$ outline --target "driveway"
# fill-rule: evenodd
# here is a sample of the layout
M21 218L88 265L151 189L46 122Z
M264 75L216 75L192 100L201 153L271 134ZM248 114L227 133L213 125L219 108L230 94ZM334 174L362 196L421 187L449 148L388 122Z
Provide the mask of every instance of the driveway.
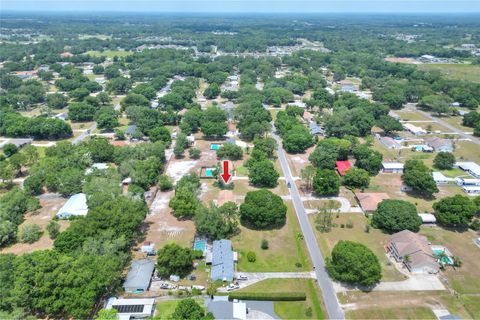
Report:
M88 137L89 137L92 132L97 128L97 123L94 123L80 135L74 139L72 141L72 145L74 145L78 144Z
M239 272L235 273L235 277L238 277L240 275L246 276L248 280L238 280L238 283L241 289L249 286L261 281L268 279L315 279L316 277L315 272L255 272ZM227 292L226 287L222 287L217 290L220 292Z
M340 208L336 210L332 210L335 211L345 213L361 213L363 212L361 208L357 207L352 207L349 200L344 197L321 197L305 196L300 198L302 201L329 200L333 200L338 202L339 204L340 202ZM315 213L319 210L313 209L307 209L307 214Z
M331 280L325 268L325 263L314 234L312 227L309 222L306 212L296 185L293 180L290 168L289 168L285 152L282 146L282 142L279 136L275 133L276 131L275 127L272 124L272 136L277 142L277 152L281 167L287 183L289 182L291 186L289 189L295 210L311 259L312 263L314 267L317 279L323 294L323 299L329 319L344 319L344 314L338 300Z
M428 291L447 290L443 284L436 275L431 275L411 275L409 279L401 281L387 282L381 282L370 291ZM360 290L360 288L336 282L335 281L334 286L336 292L340 292L353 291Z

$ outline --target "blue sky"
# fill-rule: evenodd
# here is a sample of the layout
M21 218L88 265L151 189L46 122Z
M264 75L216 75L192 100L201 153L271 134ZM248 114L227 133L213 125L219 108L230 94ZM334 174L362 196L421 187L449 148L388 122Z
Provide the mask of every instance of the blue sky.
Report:
M131 12L184 12L188 13L203 12L256 12L261 13L276 12L280 13L319 12L356 12L423 13L430 12L435 13L480 12L480 0L423 0L419 1L413 0L302 0L298 1L286 0L183 0L60 0L0 0L0 11L49 11L98 12L102 11Z

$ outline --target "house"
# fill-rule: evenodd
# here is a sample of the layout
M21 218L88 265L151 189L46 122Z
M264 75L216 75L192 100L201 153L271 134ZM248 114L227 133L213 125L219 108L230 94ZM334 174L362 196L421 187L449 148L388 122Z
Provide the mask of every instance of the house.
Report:
M325 132L324 131L315 121L310 121L309 124L309 128L310 134L315 135L321 135Z
M379 139L379 140L386 148L391 149L395 149L397 150L402 148L402 147L397 141L390 137L382 136Z
M467 178L458 177L454 179L459 186L480 186L480 179L472 178Z
M398 262L402 262L411 273L437 273L440 267L425 236L420 235L408 230L403 230L391 236L386 248L388 254L394 258Z
M229 301L227 296L216 296L211 300L206 300L208 311L212 313L215 319L239 319L243 320L247 319L247 307L245 302L237 301Z
M462 189L464 192L470 195L479 195L480 193L480 186L463 186Z
M434 225L436 222L436 218L433 214L429 213L418 213L418 216L422 219L422 223L429 225L427 224Z
M453 144L451 140L444 139L436 137L426 139L426 144L431 147L437 152L453 152Z
M64 113L60 113L53 115L55 116L51 116L53 117L51 118L58 119L65 121L68 120L68 113L66 112L62 112Z
M137 126L135 125L129 125L126 130L125 132L125 136L126 134L127 136L131 137L135 134L137 130Z
M464 171L475 177L480 179L480 165L479 165L474 162L456 162L454 166L455 167L459 168Z
M369 213L373 212L378 209L377 208L378 206L383 200L390 199L389 195L386 193L358 193L360 194L356 194L358 200L363 211Z
M397 162L382 162L382 169L383 173L403 173L404 165L403 163Z
M447 183L455 181L455 179L451 178L449 178L445 176L440 172L432 172L432 176L436 184L440 185L443 184L447 184Z
M86 216L88 212L88 209L86 195L83 193L79 193L70 197L69 199L62 207L57 213L56 216L61 219L67 219L73 216Z
M151 280L155 267L155 261L147 259L143 259L141 260L134 260L126 277L126 279L123 285L125 292L132 293L140 293L148 291L150 286Z
M438 60L439 59L432 55L422 55L419 59L419 61L426 63L428 63L437 62Z
M87 175L92 173L96 171L103 171L108 169L109 167L110 166L106 163L93 163L91 167L86 169L85 174Z
M298 100L296 100L293 102L288 103L289 106L295 106L303 108L306 108L306 103L302 102L304 101Z
M14 75L19 78L22 79L29 79L35 77L37 75L37 71L35 70L31 71L18 71L14 72Z
M404 129L415 135L423 135L427 134L427 131L420 127L414 125L410 123L407 123L403 124Z
M232 281L234 276L234 253L232 249L232 245L230 240L221 239L223 240L219 240L213 241L212 256L211 279L214 281L218 280L225 281Z
M135 319L150 318L154 316L155 310L155 299L153 298L136 299L128 298L110 298L107 303L105 309L113 309L117 310L117 316L119 320L126 320Z
M344 160L342 161L336 161L336 168L338 172L341 176L344 176L349 169L351 168L351 164L350 163L348 160Z

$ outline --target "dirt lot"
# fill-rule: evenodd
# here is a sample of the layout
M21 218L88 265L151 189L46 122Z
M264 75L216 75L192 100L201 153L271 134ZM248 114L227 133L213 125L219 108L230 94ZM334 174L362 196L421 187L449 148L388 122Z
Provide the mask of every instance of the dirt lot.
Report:
M18 255L21 254L28 253L39 250L48 249L53 247L53 240L48 235L46 231L46 227L50 221L67 200L64 198L57 198L50 200L39 200L42 208L34 213L25 215L25 220L19 227L20 229L23 225L32 223L40 226L44 233L40 239L36 242L31 244L21 243L17 243L5 248L0 251L2 253L13 253ZM66 220L58 220L61 227L61 231L65 230L69 226L70 222Z

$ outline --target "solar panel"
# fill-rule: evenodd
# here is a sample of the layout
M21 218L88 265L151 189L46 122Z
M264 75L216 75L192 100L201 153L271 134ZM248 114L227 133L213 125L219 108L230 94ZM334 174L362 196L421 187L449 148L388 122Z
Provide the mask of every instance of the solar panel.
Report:
M118 313L142 313L144 308L144 305L116 305L112 307L118 311Z

